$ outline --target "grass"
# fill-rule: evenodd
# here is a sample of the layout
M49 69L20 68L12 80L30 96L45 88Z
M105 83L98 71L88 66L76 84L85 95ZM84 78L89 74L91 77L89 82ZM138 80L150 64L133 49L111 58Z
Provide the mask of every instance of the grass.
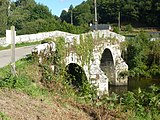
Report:
M29 42L16 43L18 44L14 45L17 47L15 48L27 46L36 45L48 42L53 41L53 39L49 38L45 39L41 41ZM12 48L11 47L11 45L7 45L9 46L0 46L0 50L4 50Z
M0 46L0 50L4 50L9 49L12 47L9 45L7 46Z
M6 66L6 67L0 69L0 87L3 88L7 88L14 89L22 91L31 96L36 97L44 97L44 98L48 96L49 94L49 92L43 87L39 84L40 78L39 68L37 64L33 63L33 61L24 59L21 60L16 62L16 74L17 74L14 78L11 73L10 66Z
M61 77L59 78L54 78L53 82L52 82L48 85L52 86L51 89L48 89L41 81L42 77L41 76L41 70L39 64L37 63L30 57L31 58L25 58L16 62L16 72L17 74L14 78L14 75L13 77L10 71L10 66L6 66L6 67L0 69L0 88L3 89L7 89L5 88L12 89L25 93L34 98L38 98L48 102L49 104L54 98L54 101L57 101L60 105L64 106L64 107L69 105L84 111L85 112L90 115L92 116L90 117L96 116L96 119L99 115L97 114L103 114L103 112L101 113L99 113L99 111L97 107L87 101L82 97L80 97L76 94L75 90L63 81L62 81ZM106 110L106 114L108 114L107 112Z
M149 116L143 119L149 120L153 118L156 120L160 117L159 112L160 111L155 110L156 113L146 114L146 111L144 111L144 107L147 110L151 112L149 107L141 106L143 105L143 101L141 100L146 100L150 102L150 98L152 98L157 97L156 101L158 101L158 94L154 94L156 95L155 97L153 93L139 93L137 99L137 94L127 94L125 98L123 99L123 103L118 103L117 95L115 94L112 95L108 97L109 96L104 96L104 98L98 99L97 99L93 102L90 101L90 103L86 101L83 97L79 97L74 90L63 81L63 76L58 78L59 77L53 77L53 81L48 84L50 86L45 86L45 85L42 81L42 70L38 63L30 56L30 57L22 59L16 62L16 71L17 75L15 77L11 74L10 70L10 66L6 66L6 67L0 69L0 88L2 89L4 88L15 89L23 92L34 98L39 98L46 101L55 100L60 104L65 106L70 105L71 105L80 109L84 111L88 114L92 114L92 117L98 118L102 118L106 119L106 115L107 117L110 116L113 120L114 118L123 119L140 120L144 117L139 114L140 112L145 115ZM0 115L7 119L7 117L4 113L0 113ZM155 98L154 100L152 104L154 105ZM149 97L145 98L148 94ZM138 107L133 105L139 105ZM157 90L156 86L154 89Z
M14 46L16 46L16 48L21 47L34 45L41 44L41 42L39 41L35 41L37 42L26 42L18 43ZM0 46L0 50L4 50L12 48L11 47L11 45L7 45L9 46Z
M5 113L1 112L0 113L0 119L3 120L10 120L10 119Z

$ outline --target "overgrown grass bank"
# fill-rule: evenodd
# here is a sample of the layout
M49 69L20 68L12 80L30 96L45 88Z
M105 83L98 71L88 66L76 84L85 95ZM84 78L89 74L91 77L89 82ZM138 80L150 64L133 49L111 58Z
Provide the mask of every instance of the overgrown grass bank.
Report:
M2 89L5 88L14 89L22 91L30 95L35 97L39 96L43 97L42 96L46 97L49 93L46 88L43 87L40 83L40 79L41 75L40 74L38 65L28 58L27 59L23 59L17 62L16 63L16 76L13 76L11 73L10 66L5 67L0 69L0 86Z
M43 77L42 70L38 63L30 57L29 58L23 59L17 62L16 65L17 76L12 76L10 72L10 68L9 66L0 69L0 85L1 89L7 89L5 88L14 89L21 91L33 97L38 98L36 97L46 100L55 98L61 103L69 104L83 110L90 115L96 119L105 119L109 117L115 119L115 118L120 119L143 119L150 120L154 119L157 120L160 116L160 98L159 91L160 93L160 88L153 86L151 87L149 92L146 92L139 89L139 91L135 92L136 93L130 92L126 93L121 99L117 95L113 93L113 94L109 96L104 96L99 99L91 96L86 98L86 97L81 96L77 95L77 93L68 83L63 80L63 76L56 78L53 75L53 79L51 83L50 81L50 86L46 86L46 82L45 84L42 79ZM93 99L88 99L88 98L92 98Z

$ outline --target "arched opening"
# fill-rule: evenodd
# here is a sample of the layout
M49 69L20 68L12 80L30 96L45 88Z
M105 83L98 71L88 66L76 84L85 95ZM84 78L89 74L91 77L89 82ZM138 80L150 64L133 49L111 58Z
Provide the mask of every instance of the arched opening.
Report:
M83 68L78 65L74 63L70 63L70 64L66 66L66 77L69 82L70 85L74 87L72 88L78 89L76 90L81 91L83 86L84 82L88 82L87 79L86 75L83 69Z
M114 70L114 64L113 57L111 51L107 48L106 48L103 53L102 56L101 60L100 67L102 70L106 75L109 79L109 83L112 84L114 84L115 79Z

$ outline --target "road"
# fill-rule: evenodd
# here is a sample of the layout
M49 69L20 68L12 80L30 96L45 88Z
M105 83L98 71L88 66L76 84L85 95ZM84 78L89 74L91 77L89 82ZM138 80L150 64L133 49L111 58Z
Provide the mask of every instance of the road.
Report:
M11 60L11 49L6 49L8 50L1 50L0 53L0 68L1 68L9 64L10 64ZM28 54L31 54L31 50L34 46L35 48L35 45L31 46L28 46L24 47L16 48L15 52L16 54L16 59L15 57L16 61L24 57Z

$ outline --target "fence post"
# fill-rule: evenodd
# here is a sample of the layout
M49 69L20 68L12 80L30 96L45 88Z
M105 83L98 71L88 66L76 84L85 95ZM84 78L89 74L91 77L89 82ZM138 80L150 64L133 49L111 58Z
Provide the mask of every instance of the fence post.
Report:
M11 26L11 71L14 76L16 75L15 64L15 26Z

